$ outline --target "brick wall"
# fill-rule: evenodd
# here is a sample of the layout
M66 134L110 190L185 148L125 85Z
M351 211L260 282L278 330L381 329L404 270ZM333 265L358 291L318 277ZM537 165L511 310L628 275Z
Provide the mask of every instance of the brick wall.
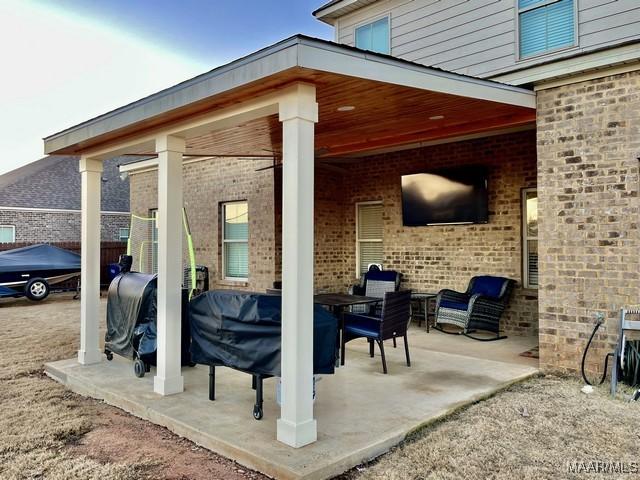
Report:
M271 160L240 160L219 158L186 163L184 167L184 203L187 212L195 249L196 263L208 266L210 275L210 288L245 288L259 291L271 287L276 275L274 196L273 170L255 171L271 164ZM220 239L221 235L221 203L247 199L249 208L249 282L229 282L222 279L221 267L222 263ZM131 202L131 213L147 216L150 209L157 208L157 171L130 174Z
M502 325L506 332L511 334L532 335L537 332L537 292L521 288L522 271L521 238L521 188L536 187L536 148L534 130L518 133L399 152L368 158L350 166L348 175L344 178L345 198L344 218L346 247L344 251L348 282L356 277L355 240L355 202L379 200L383 202L385 268L398 270L404 274L403 286L418 291L437 291L442 288L465 290L472 276L482 274L500 275L515 279L518 283L509 309L503 318ZM489 220L488 224L444 226L402 227L400 175L423 172L435 169L466 165L483 165L489 169Z
M606 324L597 337L588 362L589 371L600 370L603 355L611 350L617 334L619 307L640 302L640 251L638 183L638 157L640 153L640 71L538 91L537 131L538 155L540 266L540 361L543 368L575 373L579 369L582 352L594 323L594 314L602 311L606 316Z
M315 173L315 291L343 291L356 280L355 255L355 202L381 199L384 204L385 267L399 269L405 276L405 287L421 291L436 291L443 288L465 289L471 276L478 274L495 274L521 280L521 189L536 185L535 131L514 134L405 151L362 159L356 163L342 165L339 171L319 164ZM208 266L212 273L212 288L230 286L220 279L219 237L219 202L248 199L250 222L250 274L248 284L241 286L261 291L280 277L281 170L254 171L271 161L240 161L216 159L186 164L184 170L185 201L194 238L197 262ZM420 227L402 228L400 197L400 175L451 166L473 165L486 165L490 172L490 222L484 225ZM508 333L533 334L537 331L537 293L517 288L511 308L505 316L504 327ZM146 215L156 204L156 171L131 175L132 212Z
M53 212L31 211L0 210L0 225L15 225L16 242L32 243L59 242L71 242L80 241L81 229L81 221L80 212ZM101 219L102 223L101 237L103 241L119 241L119 228L129 227L129 214L120 215L108 214L103 214Z

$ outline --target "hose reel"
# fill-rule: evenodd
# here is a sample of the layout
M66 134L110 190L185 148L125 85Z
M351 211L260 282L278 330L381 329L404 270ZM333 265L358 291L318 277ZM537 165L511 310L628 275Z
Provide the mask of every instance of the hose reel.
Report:
M633 331L640 332L640 309L621 308L620 313L620 321L618 335L615 350L605 355L603 373L597 385L603 384L606 379L609 361L613 358L611 373L611 385L610 390L612 397L616 394L618 382L621 381L633 387L640 385L640 340L628 340L627 335ZM585 363L588 351L595 335L604 322L604 314L599 312L596 316L596 324L587 343L582 358L581 371L584 381L589 385L593 385L586 376ZM634 393L632 400L640 400L640 389ZM639 320L628 320L629 316L635 317Z

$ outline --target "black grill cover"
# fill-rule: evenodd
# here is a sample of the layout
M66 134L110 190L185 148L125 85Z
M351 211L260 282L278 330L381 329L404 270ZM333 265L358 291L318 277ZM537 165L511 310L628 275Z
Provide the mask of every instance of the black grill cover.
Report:
M133 357L133 337L136 326L148 323L156 324L156 303L157 275L153 274L131 272L118 275L111 283L108 290L107 313L107 330L105 336L105 349L126 357ZM153 328L153 341L155 341L155 328ZM156 350L150 344L147 349L153 348L152 352Z
M281 296L224 290L206 292L194 298L190 303L191 341L191 353L192 361L199 364L217 366L226 366L254 374L280 376L281 332ZM314 374L334 374L336 355L337 321L332 314L319 306L314 307Z

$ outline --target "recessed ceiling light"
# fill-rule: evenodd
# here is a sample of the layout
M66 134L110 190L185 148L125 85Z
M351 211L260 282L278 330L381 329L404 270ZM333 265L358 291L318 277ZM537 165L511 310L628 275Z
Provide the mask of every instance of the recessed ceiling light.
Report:
M439 120L444 118L444 116L442 115L435 115L428 118L431 120Z
M342 112L346 112L355 110L355 106L349 105L345 105L337 108L337 111Z

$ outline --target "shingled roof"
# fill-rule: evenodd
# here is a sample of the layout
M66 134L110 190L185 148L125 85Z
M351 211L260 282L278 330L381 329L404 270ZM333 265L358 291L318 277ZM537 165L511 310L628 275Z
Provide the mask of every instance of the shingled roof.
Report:
M81 180L77 156L48 156L0 176L0 210L5 207L81 210ZM129 182L128 178L121 180L118 165L140 160L134 157L116 157L104 162L104 169L102 177L102 189L101 210L115 212L129 212Z

